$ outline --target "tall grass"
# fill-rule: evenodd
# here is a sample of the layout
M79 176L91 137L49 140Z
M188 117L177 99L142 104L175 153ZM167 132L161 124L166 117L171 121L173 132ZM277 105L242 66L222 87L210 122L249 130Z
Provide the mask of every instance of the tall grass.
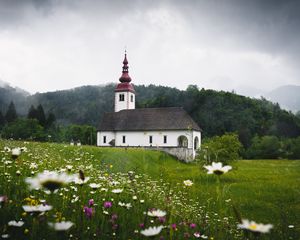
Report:
M71 146L62 144L7 141L0 141L0 196L7 196L8 200L2 203L0 223L1 236L9 235L13 239L141 239L148 238L140 234L142 230L151 226L163 225L164 229L154 239L195 239L198 233L212 239L243 239L247 237L243 231L237 228L238 219L236 215L259 222L272 223L275 228L268 234L260 235L260 239L299 239L300 193L298 188L300 177L300 161L273 160L239 161L233 166L233 170L222 176L219 185L216 177L209 175L196 164L186 164L178 161L165 153L140 149L101 148L85 146ZM45 170L63 171L69 174L77 174L79 170L83 171L85 176L90 178L88 182L81 185L73 183L66 185L55 193L49 194L42 190L30 190L24 180ZM32 214L23 212L22 205L50 204L54 209L42 214ZM75 225L67 231L58 232L48 227L49 222L65 221L72 221ZM4 151L4 147L24 147L28 148L15 161L11 157L11 153ZM147 212L153 208L165 211L167 216L160 218L147 216ZM10 220L22 220L25 224L21 227L7 226ZM93 213L90 217L84 212L84 206L91 208ZM189 179L194 183L191 187L184 186L183 181ZM89 186L90 182L100 184L99 188L93 189ZM108 208L103 207L105 202L111 202L112 206ZM113 193L112 189L122 189L122 193ZM94 206L87 205L90 199L94 200ZM68 171L68 165L73 167Z

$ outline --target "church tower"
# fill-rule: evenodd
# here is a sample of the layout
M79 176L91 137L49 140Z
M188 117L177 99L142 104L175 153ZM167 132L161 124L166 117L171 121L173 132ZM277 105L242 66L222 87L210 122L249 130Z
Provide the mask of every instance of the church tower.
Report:
M127 54L125 50L125 56L123 62L123 68L121 77L119 79L120 83L116 86L115 91L115 112L121 111L122 110L135 109L135 91L133 85L129 82L131 82L131 79L128 73L128 65Z

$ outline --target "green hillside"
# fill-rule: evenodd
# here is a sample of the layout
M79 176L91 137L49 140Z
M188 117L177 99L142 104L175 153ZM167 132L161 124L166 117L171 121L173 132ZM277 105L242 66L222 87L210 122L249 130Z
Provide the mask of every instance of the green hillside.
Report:
M67 239L70 234L77 239L90 239L96 236L102 239L143 239L140 233L142 222L146 227L164 224L166 228L159 234L166 239L182 239L189 234L192 238L193 234L197 232L216 239L246 239L244 233L237 228L237 216L233 209L243 218L275 225L270 234L265 234L259 239L296 239L300 238L299 220L300 212L299 203L300 195L298 189L300 178L300 161L266 160L238 161L233 166L233 170L221 176L219 184L216 176L207 174L198 164L187 164L179 162L165 153L140 149L101 148L84 146L71 146L62 144L6 141L1 140L0 145L0 196L6 195L9 200L0 210L1 215L0 226L2 233L14 234L7 226L8 221L21 219L26 223L21 231L15 232L18 239L39 239L43 236L47 239L53 239L56 235L45 226L45 221L61 221L62 218L73 222L76 227L71 228L67 234L60 235L60 239ZM84 172L85 178L90 178L88 182L82 185L71 184L61 189L56 193L48 195L40 190L29 190L24 181L27 177L35 176L44 170L65 171L74 174L80 170ZM29 198L32 204L36 204L43 199L49 204L55 208L45 215L42 222L33 220L34 216L24 214L22 207ZM142 213L152 208L158 208L167 212L165 219L150 219ZM4 147L27 147L17 160L11 159L11 153L4 150ZM91 198L95 201L94 212L90 219L82 210ZM116 229L112 228L110 219L114 214L118 215L117 225ZM190 179L194 184L190 187L184 186L183 181ZM123 208L118 202L131 203L130 209ZM111 201L114 207L106 209L103 204L107 201ZM120 195L110 192L114 188L123 189ZM93 190L88 183L99 183L99 188ZM172 224L177 224L177 230L171 228ZM188 227L193 223L196 227ZM23 234L27 228L29 233Z

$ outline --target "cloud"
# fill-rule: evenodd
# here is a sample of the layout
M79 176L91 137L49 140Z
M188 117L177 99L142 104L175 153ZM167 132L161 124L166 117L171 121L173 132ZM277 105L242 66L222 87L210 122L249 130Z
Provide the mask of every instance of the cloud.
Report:
M123 51L126 45L128 52L130 74L135 84L159 84L184 88L189 84L197 84L201 87L230 90L244 84L256 88L271 89L287 83L300 85L299 54L299 2L290 0L286 1L240 1L235 0L223 1L144 1L140 0L126 1L95 1L91 0L83 1L76 0L70 1L51 0L45 1L13 1L0 1L0 75L2 79L32 92L62 89L83 85L116 82L120 76Z

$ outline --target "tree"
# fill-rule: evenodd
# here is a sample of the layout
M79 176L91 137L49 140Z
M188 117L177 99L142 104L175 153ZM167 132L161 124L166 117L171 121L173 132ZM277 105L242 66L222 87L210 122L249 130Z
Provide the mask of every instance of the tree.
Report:
M44 127L46 126L46 119L44 110L41 104L39 104L36 111L37 113L37 119L40 125Z
M242 145L236 133L228 133L221 136L216 136L206 140L202 145L201 148L199 156L200 161L201 160L205 160L206 163L211 163L212 161L219 162L226 164L231 161L236 160L240 158L240 152L242 148Z
M5 118L8 124L9 123L13 122L17 119L17 115L14 103L11 101L5 116Z
M38 115L37 111L33 105L31 105L27 115L28 120L29 119L37 119Z
M54 123L56 120L56 118L54 114L53 113L49 113L48 117L46 121L46 126L44 127L48 128L52 127Z
M39 125L37 120L35 119L18 119L15 121L10 123L4 127L2 133L3 133L3 137L8 138L18 139L31 140L36 140L41 141L45 140L45 135L43 127Z
M5 124L5 118L0 110L0 130Z

